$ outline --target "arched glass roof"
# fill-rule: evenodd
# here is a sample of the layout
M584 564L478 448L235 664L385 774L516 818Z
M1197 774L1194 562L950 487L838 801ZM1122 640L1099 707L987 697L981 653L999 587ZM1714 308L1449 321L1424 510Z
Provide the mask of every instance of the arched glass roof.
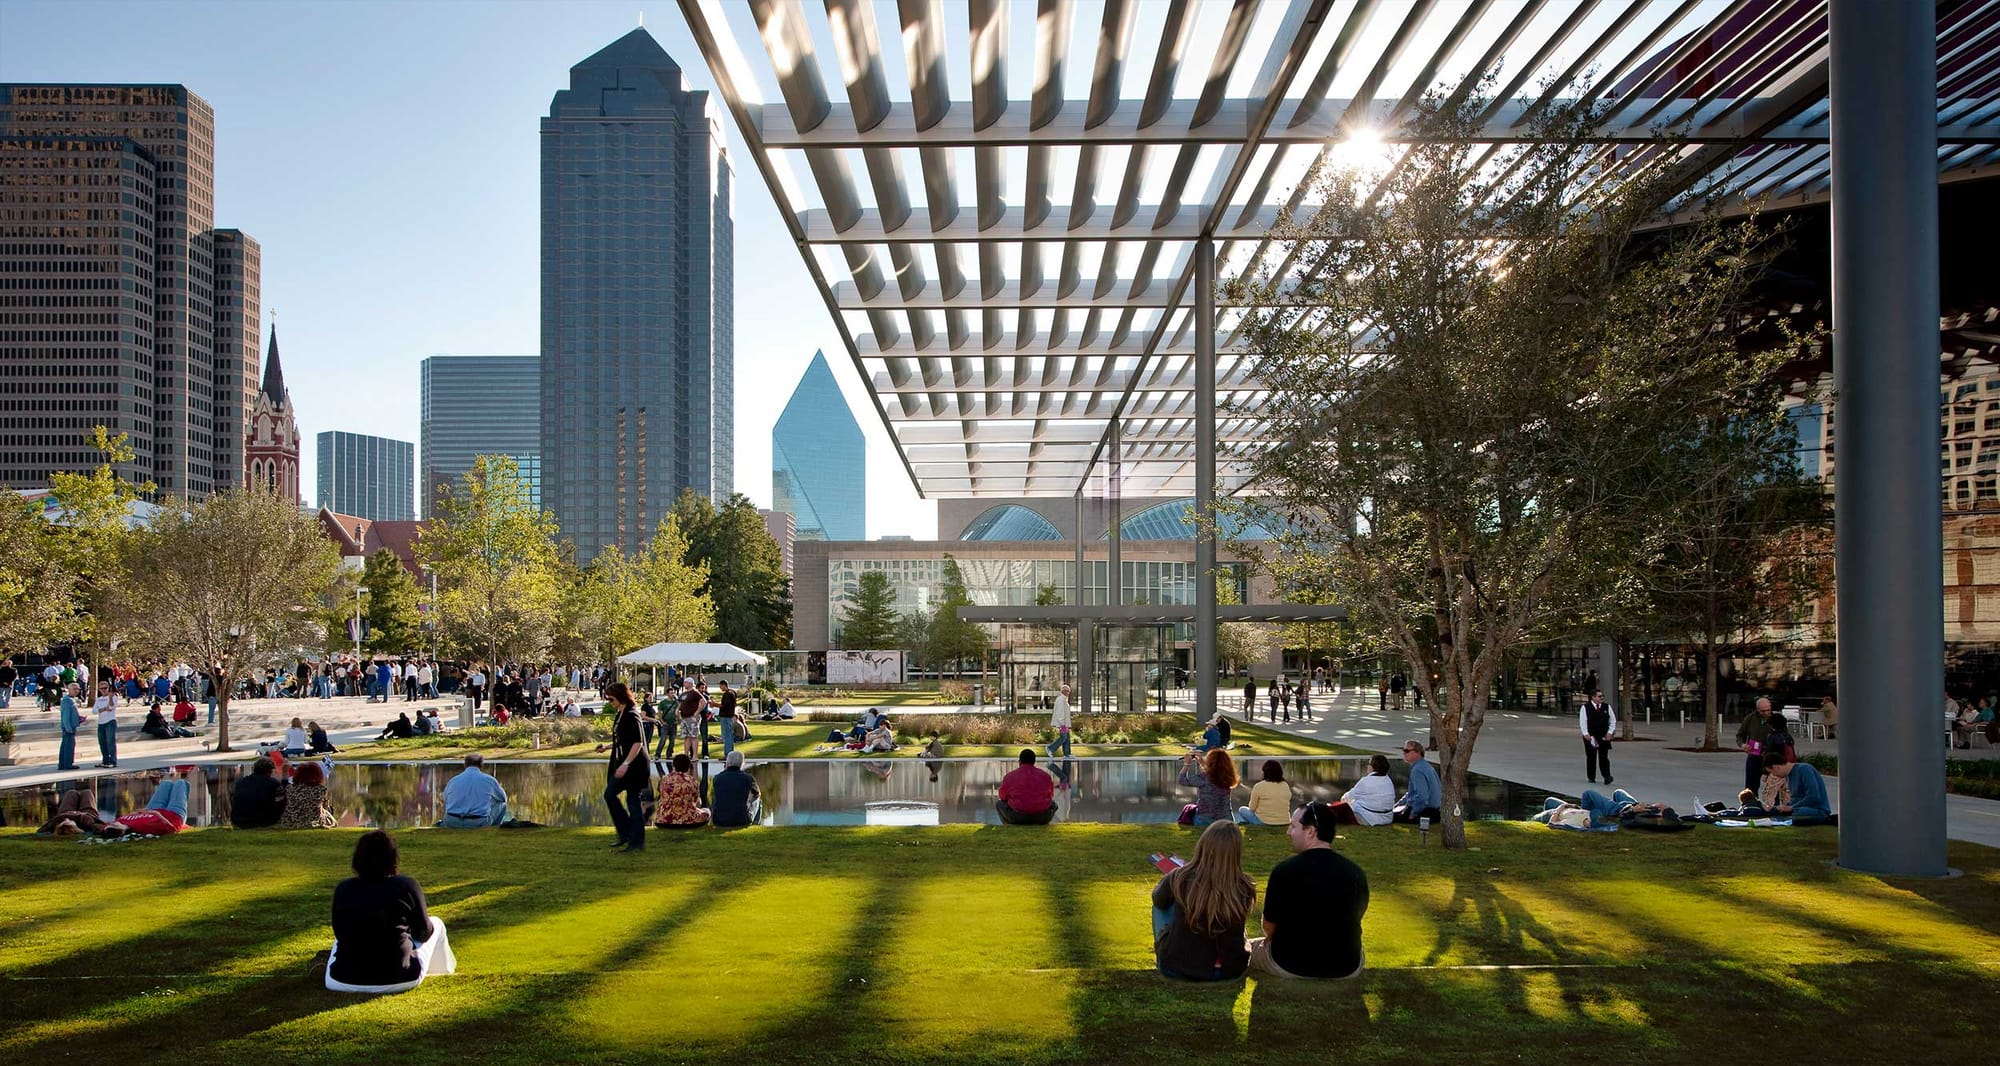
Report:
M1016 504L1005 504L993 507L983 512L966 527L961 539L971 541L1053 541L1063 539L1059 531L1042 515L1027 507Z
M1147 541L1192 540L1196 533L1194 500L1182 499L1153 505L1123 518L1119 526L1121 541ZM1269 540L1276 536L1267 518L1247 518L1233 514L1219 514L1217 535L1224 540Z

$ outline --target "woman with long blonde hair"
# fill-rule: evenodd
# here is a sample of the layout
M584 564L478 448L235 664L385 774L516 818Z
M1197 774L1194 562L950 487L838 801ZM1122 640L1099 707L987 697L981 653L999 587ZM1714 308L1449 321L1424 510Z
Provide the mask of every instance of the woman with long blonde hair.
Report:
M1227 819L1210 824L1197 842L1192 860L1162 877L1152 892L1156 963L1162 975L1189 980L1227 980L1243 975L1249 960L1244 933L1245 921L1256 900L1255 883L1242 868L1243 839L1240 830Z

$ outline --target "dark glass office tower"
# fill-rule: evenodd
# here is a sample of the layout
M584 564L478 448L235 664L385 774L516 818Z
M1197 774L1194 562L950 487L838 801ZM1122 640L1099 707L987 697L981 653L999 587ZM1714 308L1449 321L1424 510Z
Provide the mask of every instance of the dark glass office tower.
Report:
M865 456L863 435L822 353L817 352L772 430L773 509L794 515L797 540L865 541Z
M317 438L317 505L337 513L375 521L413 521L417 518L414 493L415 447L411 442L342 431L322 431Z
M514 458L533 502L544 507L540 496L541 442L540 357L533 356L438 355L424 359L421 369L421 495L425 518L434 517L440 495L455 491L462 477L480 455L507 455Z
M645 30L635 30L570 69L570 88L557 92L542 126L542 424L543 500L585 560L606 546L631 549L644 542L684 487L719 501L731 494L733 478L733 353L731 177L721 116L705 92L690 91L680 69Z

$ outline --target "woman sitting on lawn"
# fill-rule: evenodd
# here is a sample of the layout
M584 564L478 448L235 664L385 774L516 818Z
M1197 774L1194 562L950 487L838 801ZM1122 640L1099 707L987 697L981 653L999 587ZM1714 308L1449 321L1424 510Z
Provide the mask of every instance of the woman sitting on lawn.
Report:
M1266 760L1261 767L1262 780L1252 787L1249 804L1237 809L1235 820L1244 825L1283 827L1291 821L1291 788L1284 781L1282 766L1277 760Z
M1365 826L1380 826L1390 824L1397 797L1394 784L1389 775L1389 763L1385 755L1377 754L1370 757L1370 772L1345 793L1341 800L1327 805L1341 824L1357 824Z
M1191 807L1192 825L1199 827L1218 821L1230 821L1232 814L1231 793L1240 781L1233 761L1226 750L1215 748L1203 755L1189 754L1184 761L1179 780L1180 785L1197 788L1197 800Z
M326 806L327 791L325 770L320 763L308 762L298 766L285 793L284 806L276 828L283 829L335 828L338 821Z
M307 722L307 730L311 754L328 754L337 753L339 749L333 744L322 726L316 721Z
M709 823L710 811L699 805L699 787L692 773L692 760L684 753L678 753L673 757L672 768L660 784L654 822L657 827L668 828L700 827Z
M325 985L331 992L392 993L414 989L428 974L453 974L457 965L442 922L428 914L422 889L413 878L398 875L399 852L393 837L383 829L364 834L356 843L351 864L356 875L337 884L333 895L332 920L335 942L328 961Z
M865 753L892 751L895 747L893 730L885 721L866 733L859 750Z
M1162 975L1200 981L1234 979L1244 974L1249 958L1244 936L1244 924L1256 898L1255 884L1242 868L1243 837L1235 825L1224 819L1209 825L1198 841L1191 861L1160 879L1151 894L1156 963Z

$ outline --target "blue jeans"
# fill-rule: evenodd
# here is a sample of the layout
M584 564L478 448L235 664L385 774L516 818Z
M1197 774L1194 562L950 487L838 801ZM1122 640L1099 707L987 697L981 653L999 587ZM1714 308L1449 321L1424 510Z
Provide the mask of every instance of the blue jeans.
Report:
M1580 795L1578 805L1589 811L1593 827L1618 823L1620 813L1638 802L1628 791L1618 789L1608 798L1595 790L1586 790ZM1545 800L1544 810L1552 810L1563 802L1552 796Z
M1061 757L1066 759L1072 757L1072 738L1071 731L1067 728L1059 728L1055 737L1046 748L1047 753L1050 758L1057 758L1057 748L1061 749Z
M76 770L75 761L76 734L72 732L62 732L59 750L59 770Z
M117 748L116 727L115 723L100 723L97 728L97 735L102 761L107 764L115 767L117 760Z
M212 726L215 722L217 707L217 699L215 695L211 694L206 698L207 714L207 724Z
M1193 816L1191 824L1195 827L1204 827L1214 822L1214 817L1198 813Z
M718 718L719 731L722 737L724 757L726 759L729 753L733 751L736 737L736 723L734 718Z
M1268 824L1261 821L1250 807L1242 806L1236 810L1235 821L1241 825L1256 826L1264 826Z

